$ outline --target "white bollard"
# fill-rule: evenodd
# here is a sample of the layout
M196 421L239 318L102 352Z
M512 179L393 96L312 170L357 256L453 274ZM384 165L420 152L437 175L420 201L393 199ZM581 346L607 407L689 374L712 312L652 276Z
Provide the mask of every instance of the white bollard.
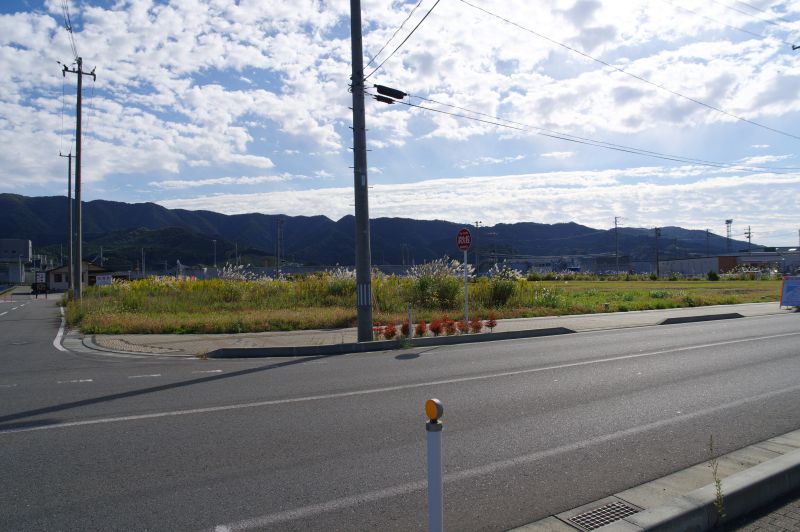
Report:
M425 411L429 420L426 424L427 444L427 461L428 469L427 473L428 487L428 532L443 532L443 474L442 451L442 424L439 420L443 413L443 407L439 399L429 399L425 405Z

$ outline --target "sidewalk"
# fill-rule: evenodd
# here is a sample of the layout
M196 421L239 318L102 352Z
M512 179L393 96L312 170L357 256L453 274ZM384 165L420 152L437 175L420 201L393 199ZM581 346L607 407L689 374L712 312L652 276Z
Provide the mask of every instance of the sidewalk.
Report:
M726 454L718 458L718 475L724 511L721 518L715 506L717 493L709 463L702 463L582 506L515 529L510 532L569 532L595 530L606 532L629 532L650 530L669 531L737 530L756 531L800 530L800 437L800 429Z
M198 355L256 349L264 354L258 356L284 356L296 354L326 354L326 347L337 347L341 350L358 347L360 351L370 350L370 345L376 350L391 349L396 342L376 342L357 344L357 332L355 328L346 329L228 334L151 334L95 335L84 338L84 344L92 349L122 353L165 355ZM780 309L777 302L626 312L499 320L494 332L478 335L416 339L414 343L437 345L467 341L496 340L507 338L563 333L658 325L664 323L758 316L793 312L792 310Z

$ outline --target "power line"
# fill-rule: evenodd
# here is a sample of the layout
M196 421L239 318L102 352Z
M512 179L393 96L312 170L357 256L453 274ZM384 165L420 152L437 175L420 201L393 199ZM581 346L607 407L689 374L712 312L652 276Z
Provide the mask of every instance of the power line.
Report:
M369 67L380 55L383 51L402 29L417 9L421 4L423 0L419 0L410 12L406 18L394 32L392 35L376 54L372 58L367 64L365 68Z
M780 24L772 20L768 20L757 16L752 13L747 12L725 3L717 0L710 0L714 3L721 6L726 9L750 17L765 23L780 27ZM750 5L743 2L736 2L756 10L764 11L760 9Z
M437 0L434 4L417 24L400 44L369 74L363 79L365 80L370 77L378 70L400 49L408 40L431 13L439 3L442 0Z
M768 11L764 9L746 2L739 0L737 0L737 3L744 5L754 10L773 16L777 19L787 24L792 24L792 22L784 18L774 14L772 11Z
M612 69L647 84L689 101L730 117L743 122L789 137L800 140L800 136L765 125L732 113L692 97L688 96L638 75L629 72L612 64L566 44L544 35L485 9L479 6L473 4L466 0L459 0L460 2L486 14L505 22L531 34Z
M76 59L78 57L78 53L74 37L72 25L70 16L69 12L69 8L67 0L62 0L61 4L63 16L64 16L65 27L69 35L69 39L71 48L73 55L73 59Z
M766 39L770 38L769 36L742 28L740 27L731 25L693 10L680 5L678 5L671 0L662 0L662 2L666 3L679 10L684 11L702 18L706 20L749 35L761 39ZM791 46L793 43L778 39L783 43Z
M669 154L574 135L510 120L431 99L408 94L408 96L433 103L453 108L485 117L491 120L455 113L398 100L394 100L394 102L409 106L466 119L519 131L534 132L543 136L606 149L677 162L720 168L756 170L763 170L780 174L782 170L800 170L800 168L782 167L778 168L720 162ZM378 96L367 91L369 95Z

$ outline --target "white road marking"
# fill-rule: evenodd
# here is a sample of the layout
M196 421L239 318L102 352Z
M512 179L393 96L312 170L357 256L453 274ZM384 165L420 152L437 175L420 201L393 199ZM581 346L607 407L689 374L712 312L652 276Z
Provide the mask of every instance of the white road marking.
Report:
M625 355L590 361L586 361L482 375L447 379L417 383L351 391L292 398L278 399L201 408L160 412L127 416L93 419L17 429L0 430L0 435L9 433L34 431L150 419L208 413L313 401L336 399L441 385L482 380L543 372L553 370L591 365L622 360L654 356L668 353L688 351L711 347L800 335L799 332L735 340L629 355ZM794 386L783 390L795 390ZM80 382L92 382L90 379Z
M0 388L8 388L15 387L18 385L16 384L0 384Z
M4 315L8 314L8 311L0 313L0 316L4 316Z
M57 381L58 384L71 383L86 383L93 382L93 379L74 379L76 380L61 381Z
M204 370L192 371L193 374L214 373L220 373L224 370L218 369L214 369L216 370Z
M11 311L17 310L19 307L14 307L10 309L12 310Z
M68 352L68 350L61 345L63 335L65 326L64 308L60 306L61 322L60 327L54 340L53 341L53 346L58 350L64 352Z
M750 403L757 402L783 394L800 390L800 384L791 387L737 400L676 417L669 418L622 430L559 447L534 452L443 475L445 482L457 482L491 474L501 470L515 468L594 445L610 442L667 426L701 417ZM280 523L311 517L325 512L336 511L361 505L365 503L407 494L427 487L427 481L415 481L387 488L275 513L243 520L235 523L220 525L213 528L213 532L229 532L261 528Z
M129 379L144 378L151 378L160 377L163 375L159 374L148 374L146 375L140 375L128 376Z

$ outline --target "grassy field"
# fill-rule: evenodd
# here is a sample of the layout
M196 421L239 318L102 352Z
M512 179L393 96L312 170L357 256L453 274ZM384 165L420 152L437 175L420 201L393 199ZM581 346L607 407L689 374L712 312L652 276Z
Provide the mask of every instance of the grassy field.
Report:
M86 333L220 333L350 327L356 325L355 280L323 274L291 280L179 280L168 278L155 278L86 289L82 305L69 301L66 312L68 323ZM638 277L633 280L574 280L531 281L524 279L491 279L482 277L470 282L470 314L485 317L493 311L498 319L509 318L641 310L772 301L780 300L780 280L656 280ZM447 315L456 321L463 316L463 283L456 276L405 278L380 276L373 279L374 319L377 324L401 323L407 315L407 303L413 303L415 319L433 320Z

